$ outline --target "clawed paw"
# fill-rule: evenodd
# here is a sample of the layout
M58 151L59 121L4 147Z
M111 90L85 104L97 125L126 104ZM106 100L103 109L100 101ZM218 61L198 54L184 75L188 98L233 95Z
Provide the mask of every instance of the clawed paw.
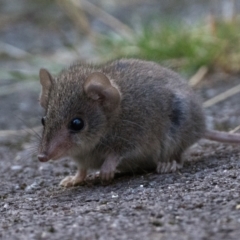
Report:
M111 181L114 177L115 172L114 170L110 171L107 170L109 169L101 169L100 173L100 177L101 181L106 182L107 182Z
M60 184L59 185L63 187L70 188L68 187L73 187L78 185L82 185L84 182L84 181L75 176L69 176L65 178L60 182Z
M182 164L177 163L174 159L173 161L169 162L159 162L157 166L157 170L156 168L157 173L164 173L175 172L177 170L182 168Z

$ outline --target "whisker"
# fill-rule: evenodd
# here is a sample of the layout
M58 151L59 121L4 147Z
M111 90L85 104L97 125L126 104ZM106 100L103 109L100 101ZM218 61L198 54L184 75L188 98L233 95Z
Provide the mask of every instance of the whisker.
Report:
M32 128L30 127L29 129L29 127L26 129L23 129L24 132L24 130L28 133L31 134L31 131L34 133L37 138L41 139L41 135L35 130L39 130L43 127L39 125L39 126ZM17 117L20 121L21 119L22 123L24 123L25 126L26 124L26 123L24 119L23 119L19 116L15 114L14 113L15 117Z
M23 161L27 159L33 159L34 157L35 155L36 157L36 149L26 149L24 150L18 154L17 153L16 157L18 161Z
M21 130L1 130L0 133L0 137L5 138L5 137L8 138L12 136L15 137L22 137L26 135L27 134L31 135L35 137L36 137L40 142L41 138L40 136L35 134L36 133L32 134L33 130L32 132L33 129L23 129ZM39 130L41 128L39 127L35 127L35 130ZM31 130L30 132L27 130Z

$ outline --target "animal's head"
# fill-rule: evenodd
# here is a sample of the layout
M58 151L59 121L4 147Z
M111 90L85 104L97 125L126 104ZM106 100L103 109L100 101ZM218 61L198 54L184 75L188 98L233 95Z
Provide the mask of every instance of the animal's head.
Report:
M39 147L38 159L43 162L52 159L58 159L65 156L83 155L89 153L97 145L107 129L109 120L120 104L121 96L119 91L103 73L99 72L84 71L80 72L74 71L64 71L58 78L53 78L47 70L41 68L40 73L40 81L42 88L39 101L41 105L45 110L45 115L42 119L43 130L42 137Z

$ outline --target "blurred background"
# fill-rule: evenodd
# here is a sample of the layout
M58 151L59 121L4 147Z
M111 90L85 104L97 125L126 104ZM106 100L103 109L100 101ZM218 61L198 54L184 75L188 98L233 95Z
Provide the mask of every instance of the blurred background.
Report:
M37 146L42 128L41 122L44 112L39 105L38 100L40 89L38 74L41 67L47 68L54 76L75 61L81 60L91 63L103 63L115 58L130 57L152 60L172 69L186 78L203 101L208 128L225 131L240 132L240 0L6 0L0 0L0 177L1 181L0 194L0 239L165 239L239 239L240 179L240 152L238 146L200 141L189 154L188 161L180 172L165 175L147 174L120 178L108 186L92 181L78 188L66 189L58 187L59 182L65 177L76 173L76 167L73 161L52 161L42 164L37 159Z
M146 1L142 0L57 0L53 1L45 0L0 0L0 116L0 129L20 129L26 126L31 127L38 125L43 112L38 105L37 99L40 88L38 81L38 72L41 67L47 68L51 73L56 74L63 68L68 66L73 62L79 60L95 63L101 63L118 57L134 57L156 61L178 72L185 77L194 85L207 75L212 73L221 74L216 77L208 77L208 83L198 90L204 99L210 98L227 88L225 84L221 84L220 89L215 91L213 86L209 85L210 80L216 84L214 79L232 79L233 85L239 83L240 61L240 1L234 0L150 0ZM236 124L236 118L231 125ZM209 87L208 91L203 90ZM212 124L214 128L217 124Z

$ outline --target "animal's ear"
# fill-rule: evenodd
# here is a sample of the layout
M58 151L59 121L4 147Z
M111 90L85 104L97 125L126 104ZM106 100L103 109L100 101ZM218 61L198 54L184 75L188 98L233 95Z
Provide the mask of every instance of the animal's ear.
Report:
M40 101L40 105L44 108L46 108L47 104L48 96L49 91L53 83L53 79L51 75L47 70L42 68L39 72L40 84L41 82L42 87L39 100Z
M95 73L90 74L84 83L84 90L88 97L94 100L99 101L102 105L104 109L110 112L114 110L119 105L120 101L120 93L118 89L112 85L109 79L103 73L97 72L93 72Z

